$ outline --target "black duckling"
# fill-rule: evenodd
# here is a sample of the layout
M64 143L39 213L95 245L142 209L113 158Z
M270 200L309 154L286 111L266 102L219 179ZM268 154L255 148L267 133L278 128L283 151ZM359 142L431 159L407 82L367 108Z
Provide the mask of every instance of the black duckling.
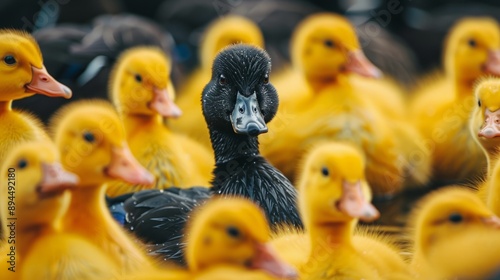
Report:
M278 107L278 98L276 90L269 81L271 62L266 52L260 49L246 45L235 45L222 50L214 61L211 80L203 90L202 99L203 113L208 126L216 160L216 165L213 172L212 188L196 188L181 190L174 188L162 190L146 190L137 193L125 201L124 208L126 212L126 226L139 237L152 245L148 248L153 255L161 255L167 259L182 261L183 228L191 210L204 201L211 195L232 196L243 196L253 201L263 209L273 230L278 230L283 224L301 229L302 225L296 205L296 190L287 178L269 163L259 154L257 135L267 132L267 123L273 119Z

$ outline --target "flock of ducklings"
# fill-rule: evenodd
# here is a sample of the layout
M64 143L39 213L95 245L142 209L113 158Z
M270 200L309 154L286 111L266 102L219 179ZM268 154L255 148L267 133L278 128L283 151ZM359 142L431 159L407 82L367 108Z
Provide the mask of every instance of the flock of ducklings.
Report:
M35 116L11 108L12 101L38 93L54 97L71 98L71 91L48 74L43 65L41 52L31 35L13 30L0 30L0 141L2 242L0 279L486 279L500 270L500 164L497 160L500 142L500 73L500 28L493 19L472 18L460 20L451 30L445 45L444 73L435 73L424 79L409 99L398 84L383 75L363 54L353 26L342 16L324 13L310 16L297 27L291 44L292 66L270 79L270 62L263 49L263 36L253 22L236 16L223 17L209 27L200 49L201 65L179 89L178 101L170 77L171 59L160 50L150 47L137 47L122 54L112 74L109 90L110 102L94 100L75 102L56 112L47 131ZM193 186L217 186L217 170L231 159L247 158L272 184L266 186L267 192L275 185L282 187L292 199L277 199L277 209L298 209L302 222L287 218L273 220L273 205L266 205L248 191L241 197L218 190L214 196L190 214L184 237L185 266L159 260L147 254L144 243L121 226L109 212L105 199L135 192L174 187L187 189ZM372 196L393 196L405 189L426 186L432 182L469 183L473 188L450 186L433 192L419 202L410 216L408 226L412 248L398 248L391 238L357 227L358 220L370 222L381 215L371 203ZM9 212L8 182L12 175L15 168L15 214ZM14 245L8 218L17 217ZM269 131L259 137L262 155L284 175L273 169L259 154L257 135ZM227 176L250 176L235 166ZM8 269L13 246L15 250L15 272ZM252 177L245 187L258 189L257 177ZM288 179L296 183L296 189L290 190Z

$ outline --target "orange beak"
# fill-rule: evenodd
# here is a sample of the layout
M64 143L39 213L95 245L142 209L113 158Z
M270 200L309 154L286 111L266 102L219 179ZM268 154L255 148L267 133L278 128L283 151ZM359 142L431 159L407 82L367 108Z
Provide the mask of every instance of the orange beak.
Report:
M60 83L53 78L47 71L44 66L42 69L32 66L32 79L30 83L25 86L28 92L39 93L51 97L63 97L67 99L71 98L72 92L68 87Z
M49 163L42 163L42 181L39 186L38 191L41 196L44 197L48 196L62 192L67 189L76 185L79 181L78 177L74 174L67 171L62 168L61 164L57 163L47 164Z
M298 273L294 268L280 260L274 250L270 245L266 244L260 244L256 244L256 251L257 249L256 257L252 261L249 268L262 270L270 274L278 279L298 279Z
M492 75L496 76L500 76L500 50L497 50L493 51L489 51L488 57L486 62L484 65L485 72Z
M112 155L111 162L106 169L107 175L113 178L122 180L130 184L149 185L149 186L153 184L155 180L154 176L143 167L137 161L130 151L128 146L124 145L124 147L119 148L114 146L112 150Z
M500 136L500 127L499 120L500 122L500 117L497 111L493 112L492 113L489 109L485 109L485 122L478 133L478 137L483 137L489 139L495 138Z
M182 116L182 111L174 102L169 96L168 92L166 88L161 89L154 87L153 90L154 95L152 100L149 104L150 108L158 113L164 117L171 117L176 118Z
M498 229L500 229L500 218L494 215L486 218L484 218L482 219L483 223L484 223L489 226Z
M359 218L360 220L368 222L377 219L380 215L379 211L369 202L366 200L362 191L361 183L360 181L354 182L343 181L343 191L342 196L338 202L337 201L337 206L341 212L353 218Z
M375 78L381 78L383 75L381 71L369 61L361 50L357 50L355 51L350 51L348 54L348 61L345 67L346 71L355 73L362 76L366 77Z

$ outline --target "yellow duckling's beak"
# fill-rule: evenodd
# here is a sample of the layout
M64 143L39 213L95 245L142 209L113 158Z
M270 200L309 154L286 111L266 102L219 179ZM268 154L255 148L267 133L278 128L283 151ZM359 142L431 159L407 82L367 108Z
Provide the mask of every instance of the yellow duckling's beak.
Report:
M256 256L251 262L249 266L252 269L256 269L265 271L278 279L298 279L298 274L296 270L291 266L280 260L272 246L268 244L256 243L255 247L256 249Z
M377 219L380 215L379 211L366 199L362 191L361 180L353 181L344 180L342 186L342 196L336 203L337 208L343 213L353 218L358 218L363 221L369 222Z
M500 218L494 215L488 217L482 218L482 222L486 225L492 227L496 229L500 229Z
M122 147L113 147L112 152L111 163L107 167L105 173L110 177L123 180L130 184L151 185L156 181L153 175L143 167L139 163L132 154L128 146L124 144Z
M478 134L479 137L483 137L489 139L495 138L500 136L500 110L493 111L493 112L488 109L490 108L486 108L485 111L485 121L482 125Z
M25 87L27 92L38 93L46 95L52 97L63 97L67 99L71 98L72 92L68 87L60 83L53 78L47 71L45 67L37 68L31 65L32 73L32 78L31 82L25 85Z
M155 111L159 114L164 117L171 117L176 118L182 116L182 111L174 102L170 96L167 88L161 89L153 85L153 99L149 103L150 108Z
M500 50L490 50L486 61L484 65L484 69L486 73L496 76L500 76Z
M362 76L372 78L382 78L383 74L378 68L369 61L361 50L352 50L347 53L348 61L345 67L345 71L355 73Z
M42 163L42 180L39 185L37 189L38 194L42 198L50 197L54 195L57 195L70 188L75 186L78 183L79 179L76 175L67 171L62 168L61 164L56 162L57 163Z

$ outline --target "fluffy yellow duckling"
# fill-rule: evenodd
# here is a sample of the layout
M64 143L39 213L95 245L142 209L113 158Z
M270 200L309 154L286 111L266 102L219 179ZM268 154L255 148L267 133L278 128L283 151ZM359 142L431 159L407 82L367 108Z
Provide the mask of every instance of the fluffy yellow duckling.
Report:
M43 59L38 45L32 36L27 33L20 31L5 29L0 31L0 124L0 162L2 162L7 152L11 150L14 145L18 143L30 140L37 140L48 139L39 120L24 112L12 110L11 106L13 100L20 99L31 96L36 93L43 94L48 96L70 98L72 94L71 90L65 86L59 83L52 77L48 73L43 64Z
M315 147L305 159L303 167L303 172L299 181L300 204L303 220L308 232L308 236L296 234L288 237L283 236L273 242L281 256L300 268L302 279L406 279L411 276L407 265L392 246L384 243L380 237L368 234L354 235L355 226L358 219L369 221L376 219L380 213L369 203L371 197L370 190L364 175L365 163L361 153L351 145L339 143L323 143Z
M452 187L439 190L429 195L421 201L412 216L410 225L413 229L414 255L411 265L417 273L418 279L484 279L498 269L500 262L500 219L493 214L471 190L463 188Z
M250 279L254 280L275 279L295 279L297 275L295 270L278 259L272 247L268 244L270 233L270 229L263 213L257 206L247 200L239 198L213 199L197 210L188 227L186 254L186 259L188 267L187 271L157 271L138 274L125 279L199 279L216 279L220 280L229 279Z
M214 159L212 154L198 143L184 136L172 132L163 124L162 117L178 117L182 113L174 102L174 90L169 77L170 73L170 61L159 48L138 47L126 51L119 59L113 71L111 82L111 97L119 111L125 126L126 136L132 152L142 165L146 167L156 178L155 188L161 189L173 186L183 187L200 186L208 186L211 179L214 165ZM133 185L115 182L110 184L107 194L113 196L144 189L142 185Z
M77 176L62 169L59 160L59 153L51 142L34 142L30 141L18 145L8 154L2 168L2 180L7 183L2 184L2 198L1 205L2 209L12 209L8 211L2 211L5 233L5 246L8 250L2 252L2 260L7 259L1 262L10 266L9 270L5 266L0 273L1 279L109 279L117 269L115 264L99 249L90 243L78 237L61 231L60 222L70 203L70 194L65 190L74 186L78 181Z
M242 43L254 45L263 48L264 44L263 36L258 26L250 20L244 17L236 15L229 15L221 18L211 24L204 33L203 40L201 43L199 56L200 60L200 67L194 71L183 84L179 91L178 105L185 113L183 117L169 123L174 130L181 132L200 142L208 149L212 149L208 131L201 109L201 94L206 84L210 81L212 72L211 70L213 61L218 52L225 47L234 44Z
M474 179L483 174L486 163L484 155L469 131L468 124L472 111L477 104L473 96L473 85L479 78L489 74L494 75L500 75L500 31L496 21L488 18L467 18L458 22L449 33L445 46L444 67L445 73L441 78L437 78L432 82L427 82L414 93L415 98L410 106L414 121L424 137L433 154L433 178L438 181L461 181Z
M385 113L366 97L369 93L357 89L349 77L349 72L367 76L380 76L379 70L368 61L361 50L354 28L345 18L331 14L312 15L299 25L294 35L294 62L301 71L311 90L306 94L298 95L281 105L275 121L270 124L269 133L261 137L262 153L289 178L294 178L298 159L308 148L319 140L332 139L351 142L363 150L367 158L367 177L376 195L394 194L402 189L407 171L420 185L427 181L430 162L426 160L429 156L424 146L419 144L414 137L418 138L418 132L403 124L391 125ZM410 153L421 149L421 163L411 159Z
M116 179L132 184L152 185L154 181L154 177L138 163L129 150L126 140L126 134L118 116L111 105L103 101L84 101L71 103L59 111L51 124L54 139L62 156L62 163L65 168L79 176L80 182L72 191L72 200L68 211L63 220L63 226L66 231L77 234L101 248L120 265L121 269L126 272L147 267L150 263L143 251L118 224L111 215L105 203L106 183Z

